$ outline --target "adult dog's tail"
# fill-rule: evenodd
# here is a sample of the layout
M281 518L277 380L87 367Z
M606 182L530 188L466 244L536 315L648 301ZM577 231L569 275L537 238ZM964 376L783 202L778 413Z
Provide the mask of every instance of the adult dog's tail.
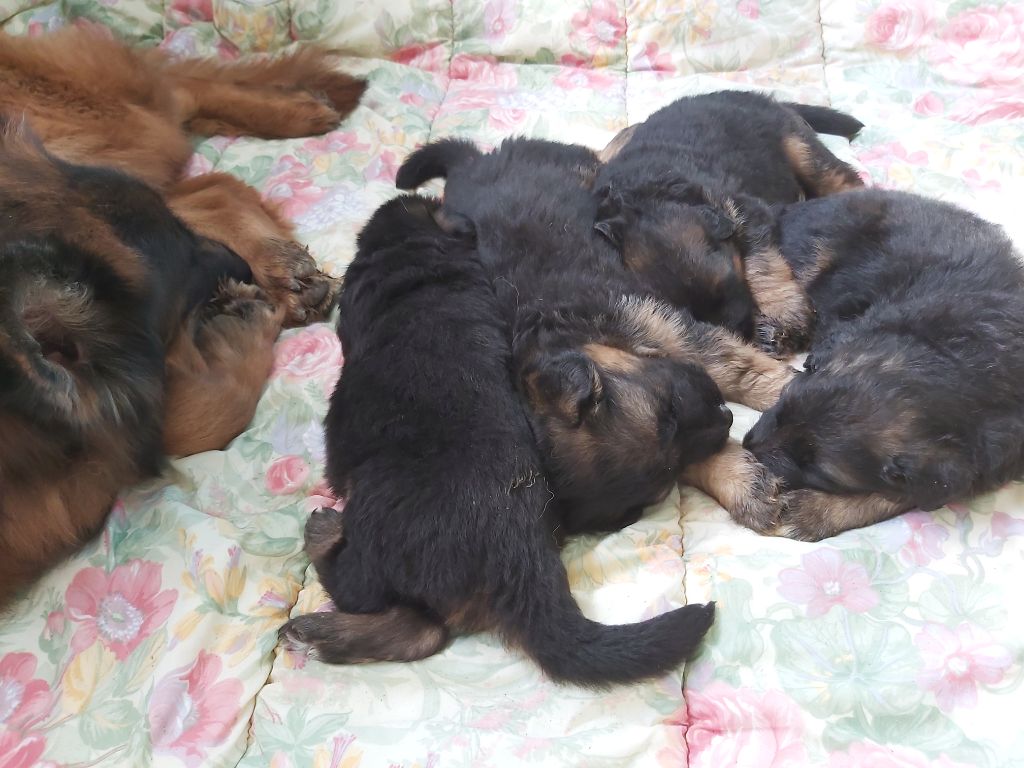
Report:
M605 625L586 618L572 596L563 564L552 542L537 540L529 559L515 562L501 578L506 587L498 591L493 609L500 634L525 650L553 680L593 687L629 683L662 675L677 667L692 655L714 620L714 603L686 606L642 622L622 625ZM522 567L522 562L530 563L530 568Z
M480 157L482 153L472 142L463 139L447 138L428 144L413 152L399 169L396 180L397 188L410 191L435 178L446 178L452 168L468 160Z
M786 103L788 107L797 113L815 132L831 135L841 136L851 141L865 125L849 114L827 107L794 103Z

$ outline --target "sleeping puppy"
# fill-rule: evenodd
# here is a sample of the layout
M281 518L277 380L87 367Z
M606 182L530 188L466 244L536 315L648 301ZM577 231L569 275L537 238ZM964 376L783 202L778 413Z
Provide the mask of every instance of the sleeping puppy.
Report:
M751 92L726 91L682 98L619 134L601 154L604 163L594 184L601 204L595 226L621 253L625 264L659 295L703 321L721 325L748 339L753 336L756 310L773 317L784 315L793 301L800 299L784 261L764 252L762 260L751 258L743 234L749 208L759 200L769 203L791 203L809 197L819 197L863 185L854 170L834 156L818 139L815 131L853 137L863 125L852 117L829 108L777 102L769 96ZM765 306L756 307L750 289L759 295Z
M666 497L686 467L711 458L723 448L732 419L722 395L762 408L774 402L792 372L723 330L702 324L658 299L622 265L618 252L592 229L597 203L588 189L598 166L595 154L586 148L538 140L512 139L485 155L469 142L451 139L432 143L412 154L399 171L397 185L408 190L440 175L447 178L442 216L470 225L477 233L479 256L499 298L514 339L513 372L528 403L545 465L562 509L562 532L613 531L636 521L645 507ZM777 516L777 497L756 466L737 467L737 474L753 481L740 493L731 488L731 511L744 519L768 520Z
M334 663L416 660L441 651L452 633L494 632L532 657L553 680L592 686L627 683L664 674L690 656L713 621L713 604L688 606L637 624L606 626L586 619L573 599L552 531L558 505L549 492L525 409L511 381L507 321L474 250L464 221L456 228L433 200L408 195L388 202L377 211L359 236L359 250L347 273L340 304L339 332L346 359L345 370L333 395L326 423L329 483L347 499L343 516L331 509L312 514L306 528L306 549L338 611L300 616L283 627L280 635L289 646L311 648L317 658Z
M0 138L0 607L21 587L96 533L120 488L158 473L164 449L189 448L211 431L218 439L252 413L253 399L225 400L199 433L170 442L162 429L164 410L188 409L192 381L184 372L166 382L165 357L171 344L202 356L222 386L241 377L257 377L257 394L270 367L269 348L280 329L281 316L258 290L235 281L252 279L248 265L224 246L194 234L171 213L158 193L139 181L111 169L71 165L50 156L22 123L4 125ZM186 318L195 336L180 339Z
M805 372L798 375L745 438L745 445L793 490L777 532L795 538L816 540L879 521L914 507L929 510L994 488L1024 473L1024 275L1019 256L1002 230L954 206L905 193L865 190L783 207L776 223L777 240L770 245L785 257L816 310L818 320Z

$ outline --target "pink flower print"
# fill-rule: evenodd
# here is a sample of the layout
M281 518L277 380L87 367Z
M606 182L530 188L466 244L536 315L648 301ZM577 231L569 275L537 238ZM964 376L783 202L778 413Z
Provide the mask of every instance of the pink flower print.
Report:
M1012 516L1003 512L996 512L992 514L991 523L992 536L1003 539L1013 535L1019 535L1024 536L1024 519Z
M189 20L209 22L213 20L213 4L212 0L172 0L170 7L170 12L176 15L184 22Z
M945 110L945 104L942 98L933 92L927 92L916 99L913 104L913 109L916 114L924 116L937 116L942 114Z
M758 20L760 13L760 0L741 0L737 4L737 12L741 15L752 20Z
M366 165L363 174L366 181L377 181L381 180L389 182L393 182L397 174L398 165L399 165L394 153L390 150L383 150L372 157Z
M397 63L413 66L427 70L438 70L447 59L444 46L439 43L415 43L401 48L390 55L390 59Z
M912 165L923 166L928 164L928 153L921 150L910 152L901 144L897 142L889 142L873 146L858 153L858 160L865 165L877 165L887 171L896 161Z
M118 660L124 660L159 626L165 622L177 600L177 591L172 589L160 591L162 567L156 563L135 559L118 566L110 574L98 567L85 568L77 573L66 591L66 613L69 619L79 625L71 641L71 649L77 653L89 647L98 639L113 652Z
M264 183L264 196L275 204L285 218L294 219L298 218L321 200L326 193L325 189L315 185L310 175L311 171L307 164L290 155L285 155L276 162L271 177Z
M930 0L899 0L884 3L877 8L868 19L865 31L865 39L871 46L893 51L905 51L914 47L932 28L931 5Z
M939 709L948 712L958 707L972 708L978 703L977 684L991 685L1000 682L1012 661L1010 654L1006 648L994 642L984 630L967 623L962 623L954 629L936 624L929 624L914 639L925 666L918 676L918 684L934 693Z
M923 512L909 512L902 517L902 521L909 527L910 537L899 552L900 559L908 565L921 567L944 556L943 545L949 535L948 530L942 525L936 522L931 514Z
M603 49L614 48L624 36L626 22L614 0L595 0L588 11L581 11L573 16L571 38L590 54L594 54Z
M552 80L555 85L567 90L585 89L590 90L605 88L613 84L616 80L601 71L580 67L566 67Z
M1024 7L1017 3L1007 3L1001 6L990 5L966 10L952 18L940 33L928 56L940 75L952 82L971 85L1007 85L1017 88L1024 77Z
M328 378L333 381L337 379L340 373L343 361L341 344L335 331L327 324L319 324L294 333L281 341L275 346L273 373L294 380L305 380L320 377Z
M308 478L310 470L308 465L300 456L283 456L275 460L267 470L265 481L266 488L273 495L286 495L294 493L301 489Z
M334 494L325 478L319 482L309 493L303 504L303 509L306 514L310 514L317 510L330 508L338 511L342 511L344 504Z
M43 638L49 641L56 637L63 635L66 625L66 619L63 611L51 611L47 616L43 633Z
M36 658L30 653L9 653L0 659L0 727L22 731L28 730L42 720L49 712L53 703L49 685L44 681L33 677L37 664Z
M16 731L10 730L0 731L0 765L4 768L34 768L39 765L39 760L45 750L46 744L44 737L38 734L31 734L23 735Z
M962 177L967 186L975 190L980 190L997 191L1001 189L1001 184L997 181L993 179L986 180L982 178L976 169L969 169L963 172Z
M154 689L149 703L148 720L155 754L175 756L191 768L203 764L209 748L221 744L227 737L239 714L243 686L239 680L234 678L219 680L223 665L219 656L201 650L193 665L177 669L158 682Z
M740 765L762 768L795 768L806 765L806 756L803 744L803 722L799 708L780 691L772 690L761 692L750 689L736 689L717 680L701 690L687 690L685 696L688 707L689 727L686 731L686 740L689 750L690 764L694 768L716 768Z
M1008 88L999 90L981 91L982 97L959 106L951 118L958 122L970 125L979 125L996 120L1024 118L1024 93L1019 89ZM1021 76L1024 77L1024 69Z
M953 761L944 755L934 759L914 749L905 746L888 744L883 746L872 742L852 743L845 752L831 753L828 768L970 768L965 764Z
M645 71L670 72L674 70L674 67L671 55L667 52L661 53L658 44L654 42L647 42L639 53L634 56L631 71Z
M487 0L483 9L484 32L485 39L492 41L498 41L506 37L516 22L517 14L517 0Z
M812 618L824 615L834 606L839 605L853 613L863 613L878 604L878 594L871 588L866 570L859 563L847 562L839 551L827 548L816 550L802 557L802 567L784 569L779 576L781 584L778 589L781 595L792 602L807 605L807 616Z

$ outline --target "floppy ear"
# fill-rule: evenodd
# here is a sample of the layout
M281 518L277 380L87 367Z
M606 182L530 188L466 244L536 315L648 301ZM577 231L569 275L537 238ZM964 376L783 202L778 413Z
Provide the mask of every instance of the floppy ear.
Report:
M578 427L601 400L602 394L600 379L592 362L585 354L576 350L564 350L556 353L543 353L524 374L523 381L530 403L538 410L552 410L573 427Z
M732 236L736 230L736 222L727 215L716 208L709 205L702 205L697 209L702 220L707 228L710 235L717 240L725 240Z
M613 191L610 187L606 186L597 192L600 200L593 228L612 244L616 249L621 250L623 246L625 229L627 222L625 204L621 196Z
M475 242L477 233L475 226L469 218L461 214L446 210L442 207L438 207L433 212L433 217L439 228L448 235Z
M909 481L909 473L910 469L908 460L903 456L898 454L890 457L884 464L882 468L882 475L884 480L889 483L895 485L906 485Z

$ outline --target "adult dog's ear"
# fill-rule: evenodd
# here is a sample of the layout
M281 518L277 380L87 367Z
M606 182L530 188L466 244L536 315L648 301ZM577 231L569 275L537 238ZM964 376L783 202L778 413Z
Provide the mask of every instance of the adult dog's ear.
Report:
M579 427L587 416L600 404L603 394L600 378L592 360L579 350L561 350L553 353L543 353L523 372L523 384L532 407L539 412L555 413L564 421L573 427Z
M594 229L613 245L616 249L621 250L623 245L628 212L623 198L610 187L606 186L597 192L600 201L598 207L594 225Z

